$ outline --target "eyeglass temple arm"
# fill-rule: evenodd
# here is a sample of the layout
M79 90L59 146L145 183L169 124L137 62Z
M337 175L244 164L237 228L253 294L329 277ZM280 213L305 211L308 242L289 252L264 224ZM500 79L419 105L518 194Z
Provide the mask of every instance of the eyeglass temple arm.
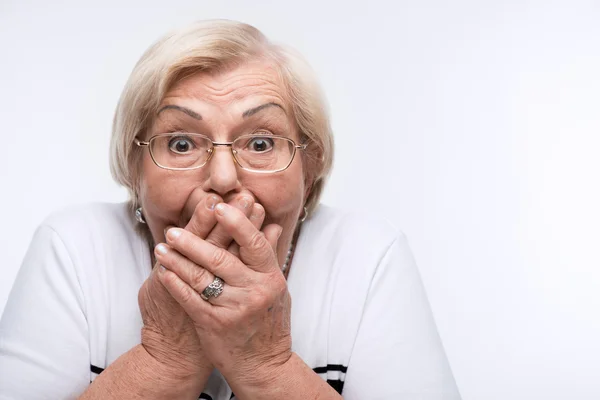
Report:
M137 138L134 138L134 143L139 146L148 146L149 144L149 142L145 142L141 141Z

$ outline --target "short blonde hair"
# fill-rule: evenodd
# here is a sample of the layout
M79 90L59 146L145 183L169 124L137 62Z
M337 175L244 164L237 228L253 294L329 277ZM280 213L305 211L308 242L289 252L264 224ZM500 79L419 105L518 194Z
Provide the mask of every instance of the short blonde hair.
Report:
M282 79L302 143L309 145L302 153L306 182L312 187L305 204L310 215L317 206L333 162L333 138L326 103L314 74L302 57L290 49L270 42L259 30L248 24L225 20L212 20L198 22L166 35L147 50L135 66L123 90L114 117L110 149L110 162L111 172L115 180L129 190L131 204L135 208L139 206L139 185L142 149L134 144L134 139L150 127L164 96L172 86L189 75L202 71L210 72L262 57L273 61Z

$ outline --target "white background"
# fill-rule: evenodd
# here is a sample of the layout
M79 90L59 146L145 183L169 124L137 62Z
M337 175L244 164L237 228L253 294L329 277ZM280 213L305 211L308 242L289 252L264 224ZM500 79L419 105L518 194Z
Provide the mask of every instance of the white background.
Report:
M252 23L274 39L298 48L317 70L330 100L337 145L336 165L324 200L329 204L381 213L406 231L417 258L445 348L464 400L600 399L600 191L597 178L600 171L600 2L425 1L413 2L302 2L108 1L83 7L80 1L0 1L0 205L4 216L0 237L0 312L35 227L53 210L78 202L125 200L125 192L111 181L108 166L108 146L113 109L131 68L146 47L167 30L196 19L226 17Z

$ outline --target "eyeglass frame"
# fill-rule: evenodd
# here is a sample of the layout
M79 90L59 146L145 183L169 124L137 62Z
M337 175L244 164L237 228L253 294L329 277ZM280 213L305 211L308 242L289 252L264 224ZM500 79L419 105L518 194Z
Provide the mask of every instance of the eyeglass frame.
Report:
M246 171L265 174L281 172L287 169L292 163L298 149L304 150L309 146L306 143L298 145L293 139L278 135L258 135L250 134L240 136L233 141L229 142L216 142L203 134L187 132L184 134L198 136L204 138L211 142L212 146L209 150L209 155L205 162L198 166L183 168L170 168L159 164L155 158L150 145L153 140L158 137L169 136L177 136L178 132L174 132L170 133L163 133L154 135L146 141L142 141L135 137L133 142L140 147L148 147L151 158L155 165L162 169L178 171L186 171L198 169L204 167L210 161L214 154L215 147L229 147L231 153L234 161L240 168ZM287 165L283 168L271 171L264 171L246 168L241 165L236 156L236 152L233 148L233 143L241 137L247 137L249 136L253 136L278 138L286 140L292 143L293 147L293 152Z

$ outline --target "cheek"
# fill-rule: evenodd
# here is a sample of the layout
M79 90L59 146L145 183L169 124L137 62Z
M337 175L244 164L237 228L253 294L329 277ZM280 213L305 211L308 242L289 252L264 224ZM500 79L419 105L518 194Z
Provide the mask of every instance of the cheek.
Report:
M152 220L159 220L165 222L170 222L177 221L183 208L191 193L199 184L196 177L192 177L190 173L179 171L171 171L160 168L155 165L149 156L145 156L143 161L142 178L140 190L140 196L145 214Z
M256 197L259 203L264 206L267 214L267 221L270 222L282 223L285 219L296 217L303 204L304 190L305 186L301 163L293 163L289 168L281 173L270 175L256 175L247 177L246 182L242 182Z

